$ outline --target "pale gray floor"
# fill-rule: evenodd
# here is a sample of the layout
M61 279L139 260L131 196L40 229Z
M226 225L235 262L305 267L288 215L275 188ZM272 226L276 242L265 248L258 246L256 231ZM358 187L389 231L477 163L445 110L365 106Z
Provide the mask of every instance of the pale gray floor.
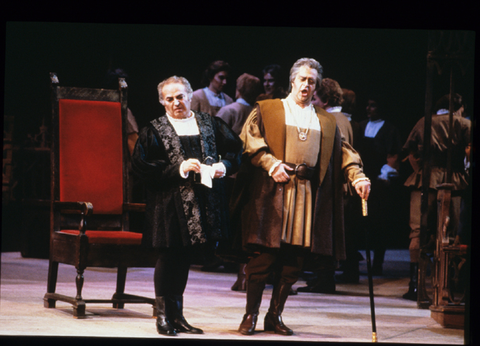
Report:
M372 329L368 291L367 276L362 274L360 284L337 284L337 294L323 294L301 293L288 299L283 315L284 322L295 331L295 335L286 337L263 332L263 317L268 307L272 287L266 288L256 335L243 337L236 331L244 313L245 293L230 291L237 275L222 273L207 273L200 271L198 266L192 266L185 296L185 316L190 323L203 329L205 334L198 336L180 334L176 339L191 340L223 340L231 342L235 340L264 341L360 343L372 341ZM0 336L75 336L122 338L152 338L173 339L157 335L151 306L141 304L127 305L125 310L117 310L108 305L91 304L86 306L88 316L85 320L72 318L72 309L69 304L58 302L56 310L43 308L43 296L46 291L48 260L23 258L16 252L1 253ZM374 277L375 307L378 342L424 344L464 344L464 331L444 328L432 319L428 309L418 309L416 303L402 299L401 295L406 292L408 283L408 250L387 250L384 269L385 275L381 277ZM85 273L84 298L110 298L114 290L116 274L112 269L88 269ZM153 268L132 268L128 270L126 292L153 297ZM71 295L75 294L74 279L76 274L73 267L60 265L57 292ZM361 261L361 272L366 273L366 263ZM295 287L304 286L305 281L299 281Z

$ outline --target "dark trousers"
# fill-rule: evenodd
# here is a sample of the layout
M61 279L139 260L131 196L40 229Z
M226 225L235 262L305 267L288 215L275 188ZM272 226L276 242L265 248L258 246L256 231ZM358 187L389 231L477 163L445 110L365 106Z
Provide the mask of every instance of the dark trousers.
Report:
M159 249L159 254L154 273L154 284L156 296L166 296L175 295L182 296L186 287L191 260L191 255L192 251L184 247L176 247L174 248L163 248Z
M247 284L248 286L248 282L259 284L266 283L267 279L272 272L275 278L275 284L279 283L287 285L292 285L297 282L302 270L305 253L305 249L287 244L281 244L280 249L273 249L264 247L260 249L254 255L248 262L245 269Z

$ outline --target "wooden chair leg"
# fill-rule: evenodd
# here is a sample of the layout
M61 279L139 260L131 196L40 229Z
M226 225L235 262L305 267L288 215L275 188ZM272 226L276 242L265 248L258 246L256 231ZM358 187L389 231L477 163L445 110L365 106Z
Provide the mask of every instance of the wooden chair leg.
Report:
M83 300L81 301L77 301L77 305L76 303L73 307L73 315L75 318L82 319L86 318L86 305L84 301Z
M85 309L85 302L82 297L82 292L84 281L84 267L77 267L76 285L77 293L75 299L76 301L73 307L73 313L74 317L79 318L86 318Z
M127 267L123 267L119 267L118 266L116 291L112 299L118 298L122 296L124 294L125 290L126 279L127 271ZM113 304L113 308L119 309L123 309L125 304L121 302L114 302Z
M76 284L77 292L75 300L82 300L82 292L84 281L84 275L83 277L84 270L81 268L77 268Z
M58 272L58 262L52 261L50 259L49 264L47 288L47 294L50 293L55 293L57 280ZM44 298L44 307L49 308L55 308L56 302L56 300L49 298Z

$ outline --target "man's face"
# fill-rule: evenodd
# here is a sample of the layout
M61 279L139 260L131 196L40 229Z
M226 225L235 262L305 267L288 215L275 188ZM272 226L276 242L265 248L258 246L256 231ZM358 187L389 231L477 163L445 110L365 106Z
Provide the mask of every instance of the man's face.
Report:
M218 93L222 92L224 87L227 83L228 73L225 71L219 71L210 82L210 89L216 93Z
M380 115L378 111L378 107L377 103L373 100L368 100L366 109L367 115L370 119L371 120L375 120L379 119Z
M273 94L273 93L275 89L275 80L273 76L269 73L268 73L264 75L264 84L263 82L265 93L268 94Z
M315 91L316 86L316 82L318 73L317 70L311 68L307 66L301 66L292 84L292 89L291 93L296 103L302 107L302 108L309 105Z
M180 83L172 83L164 86L162 92L163 96L164 104L167 114L174 118L180 119L187 118L190 114L190 102L186 89L184 85Z

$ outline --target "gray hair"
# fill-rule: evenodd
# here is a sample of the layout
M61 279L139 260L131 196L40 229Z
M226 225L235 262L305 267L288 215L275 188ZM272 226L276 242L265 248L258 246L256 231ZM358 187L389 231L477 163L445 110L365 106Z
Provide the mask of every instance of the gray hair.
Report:
M301 58L296 61L292 67L290 71L289 87L289 91L291 89L291 85L295 79L297 74L298 74L299 70L302 66L306 66L311 68L317 70L318 74L317 73L316 88L318 88L321 84L322 80L323 68L320 64L319 62L312 58Z
M187 96L189 100L191 100L193 92L193 90L190 84L186 78L177 76L173 76L166 79L160 83L158 84L157 88L159 96L159 101L163 106L164 104L163 89L165 85L170 84L176 83L183 84L185 87L187 92Z

